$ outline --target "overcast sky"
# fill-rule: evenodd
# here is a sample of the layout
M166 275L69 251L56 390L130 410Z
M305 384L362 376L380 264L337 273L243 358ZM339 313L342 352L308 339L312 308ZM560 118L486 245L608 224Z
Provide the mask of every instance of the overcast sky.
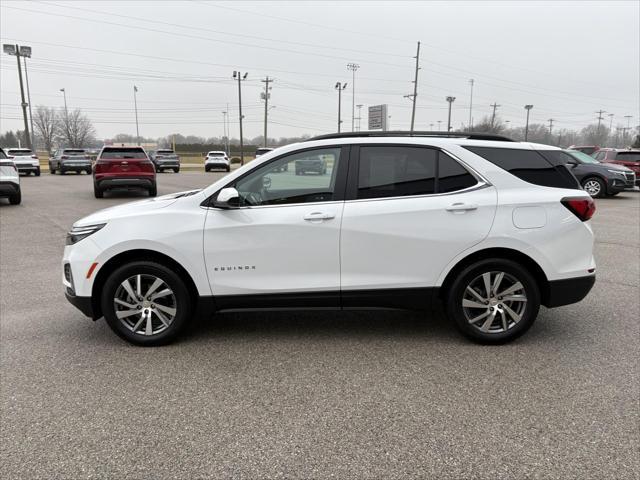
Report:
M625 115L632 115L631 127L640 124L640 2L372 2L298 2L52 1L34 2L1 0L1 42L31 45L34 55L28 62L32 105L63 106L62 88L66 88L68 108L81 108L93 120L100 139L119 133L136 133L132 86L137 85L140 134L152 138L176 132L216 137L223 134L223 112L229 104L232 136L238 136L238 89L232 78L233 69L249 73L242 87L246 138L261 135L263 127L262 78L272 77L269 137L326 133L336 131L338 94L333 88L337 81L349 83L342 100L344 129L351 129L352 75L345 65L356 62L355 104L362 104L362 129L366 129L366 107L388 103L392 129L407 129L410 121L410 101L402 96L411 93L417 40L421 42L416 129L435 129L447 120L446 96L455 96L452 123L456 128L469 121L470 79L474 78L473 111L475 122L491 112L490 103L498 102L498 114L514 126L524 125L526 104L533 104L531 122L547 122L555 118L554 128L581 128L596 120L596 110L603 110L607 126L613 113L613 126L626 124ZM22 128L16 58L2 54L1 71L1 131Z

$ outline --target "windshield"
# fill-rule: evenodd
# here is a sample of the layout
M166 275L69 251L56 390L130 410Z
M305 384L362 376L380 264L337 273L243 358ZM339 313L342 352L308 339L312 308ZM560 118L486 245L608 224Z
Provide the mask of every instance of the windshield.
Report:
M147 159L145 152L141 149L137 148L120 148L118 149L114 149L104 150L100 157L103 159Z
M600 162L594 158L587 154L577 150L566 150L568 151L564 151L582 163L593 164L600 164Z
M225 156L225 153L223 152L210 152L209 151L208 156Z

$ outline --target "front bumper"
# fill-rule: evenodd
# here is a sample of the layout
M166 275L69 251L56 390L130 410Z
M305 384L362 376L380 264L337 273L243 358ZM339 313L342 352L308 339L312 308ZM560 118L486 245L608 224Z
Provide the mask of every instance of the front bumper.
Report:
M608 179L607 183L608 191L611 193L615 193L620 192L627 189L633 189L635 185L638 185L638 179L620 177L620 178L615 177Z
M591 275L560 280L548 281L548 292L544 292L542 302L544 306L551 308L576 303L585 298L592 288L595 283L596 278L595 273Z
M91 297L86 297L76 296L71 294L67 291L65 291L65 296L69 302L82 312L86 316L95 319L94 317L92 301Z

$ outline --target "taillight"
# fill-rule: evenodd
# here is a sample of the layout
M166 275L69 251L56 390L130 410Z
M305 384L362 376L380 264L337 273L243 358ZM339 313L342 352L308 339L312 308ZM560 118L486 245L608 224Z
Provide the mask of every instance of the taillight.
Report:
M592 218L596 210L596 206L594 200L589 197L566 197L561 200L562 204L582 221L587 221Z
M155 166L152 161L146 160L148 161L144 161L140 162L141 170L143 171L150 172L154 172L155 174Z
M36 159L38 159L37 155L31 155L31 158Z

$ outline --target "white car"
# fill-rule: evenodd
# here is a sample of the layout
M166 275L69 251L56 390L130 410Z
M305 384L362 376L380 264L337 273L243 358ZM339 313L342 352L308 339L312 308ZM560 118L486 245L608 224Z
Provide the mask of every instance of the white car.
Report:
M484 343L504 343L524 333L533 324L541 304L551 308L577 302L586 296L595 282L594 237L589 221L595 210L594 200L582 190L568 169L554 160L562 151L551 146L514 142L491 135L469 134L443 135L359 132L324 136L277 149L244 166L206 188L135 202L101 211L77 221L69 232L62 262L64 286L68 300L93 319L104 317L115 333L134 344L155 345L173 341L195 314L217 311L268 309L348 309L361 308L428 309L434 301L442 301L451 320L468 337ZM326 175L297 176L292 174L297 159L319 154L327 163Z
M11 148L6 151L7 156L14 162L19 172L28 174L32 173L39 177L41 172L38 156L30 149L26 148Z
M8 198L10 204L17 205L21 203L21 191L19 174L17 168L12 160L7 158L7 156L1 148L0 150L0 198L4 197Z
M204 164L205 166L205 171L208 172L214 169L219 169L226 170L228 173L230 170L230 162L226 152L222 151L211 151L207 153Z

